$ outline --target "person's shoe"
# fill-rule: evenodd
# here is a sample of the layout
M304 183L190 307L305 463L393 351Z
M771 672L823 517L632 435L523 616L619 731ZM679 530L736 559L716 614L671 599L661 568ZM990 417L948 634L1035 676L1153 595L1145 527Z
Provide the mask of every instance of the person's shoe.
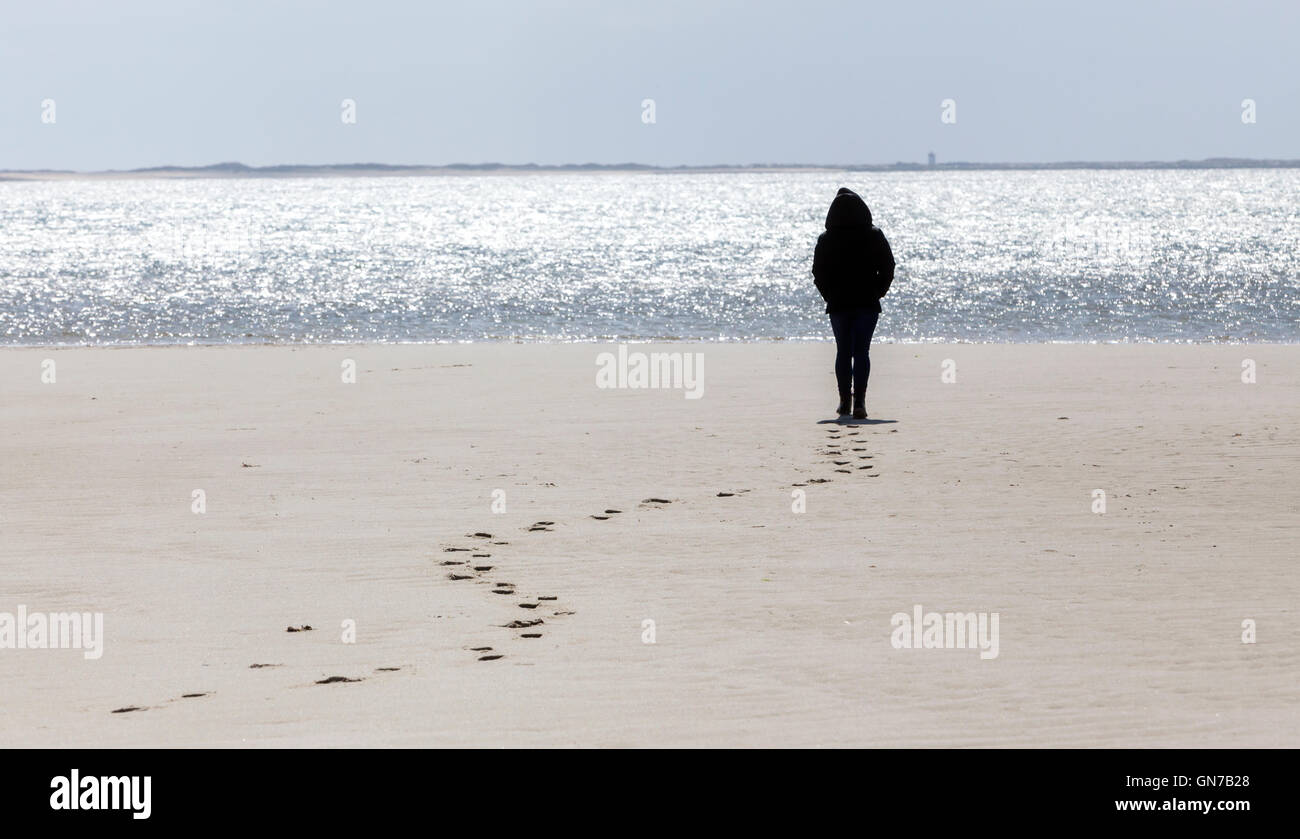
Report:
M865 406L865 394L859 394L854 397L852 417L859 420L867 418L867 412Z
M840 401L837 410L837 414L840 416L846 416L851 413L850 402L851 398L849 392L842 392L840 395Z

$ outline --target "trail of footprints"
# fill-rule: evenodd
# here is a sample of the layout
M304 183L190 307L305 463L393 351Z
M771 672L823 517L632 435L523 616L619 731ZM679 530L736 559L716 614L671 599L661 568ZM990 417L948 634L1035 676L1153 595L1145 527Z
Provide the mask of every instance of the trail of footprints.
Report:
M511 544L483 530L465 535L467 539L479 540L479 547L445 545L441 552L450 556L438 563L447 569L447 578L454 582L474 581L490 585L489 592L497 596L520 597L514 583L498 579L502 574L490 575L497 568L487 547L507 547ZM859 429L827 428L826 448L819 453L831 459L837 473L868 472L867 477L879 477L872 464L861 462L873 459L866 446L853 445L864 441L858 439ZM542 638L545 618L531 616L544 607L558 607L558 596L548 594L519 600L516 605L525 611L524 616L502 624L500 628L517 631L517 638L532 640ZM505 654L488 645L466 648L480 661L488 662L505 658ZM313 682L318 685L355 683L364 681L365 677L333 675ZM554 532L555 521L541 520L526 526L525 533ZM593 520L608 521L624 512L620 508L606 508L601 512L590 516ZM651 508L669 505L673 500L659 497L642 499L641 507ZM112 715L149 710L150 706L129 705L111 710ZM715 498L729 498L749 493L749 488L731 491L716 491ZM810 478L792 485L797 487L831 482L832 478ZM286 633L312 632L313 626L303 624L286 628ZM212 691L184 693L179 699L192 699L210 696ZM553 608L550 617L561 617L577 614L572 610ZM280 663L253 663L249 669L278 668ZM376 667L375 673L400 671L401 667Z
M514 583L500 579L502 573L492 574L497 565L475 561L491 559L491 554L474 548L457 545L445 545L441 551L448 554L470 554L469 558L448 558L440 561L440 565L448 569L447 578L454 582L472 581L489 585L488 591L495 596L517 598L516 606L525 611L526 615L503 624L500 628L515 630L519 639L542 639L546 617L534 617L542 610L549 610L551 618L569 616L577 613L568 609L559 608L559 596L552 594L523 598ZM489 645L466 647L468 652L475 653L478 661L494 661L505 658L505 653ZM541 519L524 528L526 533L553 532L556 522ZM479 531L465 535L467 539L487 540L487 544L495 546L508 546L507 541L495 541L492 533ZM606 521L622 514L624 510L610 507L589 517L595 520ZM658 507L673 503L671 499L650 496L641 502L641 507ZM719 491L716 497L730 497L750 491L744 489L733 492Z
M820 454L830 457L837 473L851 474L855 471L867 472L867 477L878 477L873 464L865 462L874 459L864 444L865 439L859 439L860 429L834 427L827 429L827 446ZM456 582L471 580L491 584L490 592L497 596L520 597L515 585L484 576L496 567L489 564L475 564L473 560L491 558L489 552L475 553L473 548L457 546L444 546L443 553L470 553L470 559L445 559L440 564L451 568L447 578ZM537 629L545 623L544 618L519 618L504 624L502 628L514 630L533 630L517 633L520 639L540 639L543 633ZM555 595L543 595L521 600L515 605L531 613L558 600ZM503 659L506 655L491 646L467 647L469 652L476 653L478 661L493 661ZM555 521L537 521L525 528L526 532L553 532ZM601 513L591 514L590 519L606 521L624 512L616 508L606 508ZM657 507L673 503L671 499L650 496L641 502L641 507ZM716 492L715 498L729 498L748 493L749 489ZM793 486L803 486L830 482L832 478L812 478ZM493 534L481 531L467 534L467 538L493 540ZM557 610L552 612L552 617L571 615L573 611ZM490 541L492 545L508 545L502 541Z
M860 472L871 478L880 476L874 464L867 462L873 460L873 455L866 453L870 450L864 444L866 439L860 437L860 428L837 426L826 429L827 437L824 446L819 446L816 454L828 458L836 474L852 474ZM828 477L806 478L800 482L795 482L790 486L798 487L831 482L835 479Z
M855 445L866 441L858 438L861 431L857 428L850 428L846 430L837 426L826 430L827 435L826 446L818 454L829 457L836 473L852 474L856 471L867 472L867 477L878 477L879 473L874 470L874 464L865 462L873 459L873 455L867 454L868 448L863 445ZM825 483L831 479L810 479L807 483Z
M122 714L147 711L178 701L177 697L165 701L158 705L128 705L110 710L110 714ZM337 675L333 675L314 681L315 685L324 685L342 683L355 683L364 681L366 677L356 677ZM196 699L213 695L214 691L184 693L180 695L179 700ZM254 663L249 665L249 669L258 669L277 668L284 665L278 663ZM375 667L375 673L383 673L401 671L401 667L391 666ZM290 627L287 631L292 632L311 631L310 625L299 628Z
M454 546L443 546L443 553L469 554L469 559L444 559L439 564L449 568L448 579L454 582L471 580L489 585L490 593L498 596L519 598L518 607L533 613L542 608L557 605L558 595L540 595L530 598L522 598L514 583L500 579L501 574L489 574L498 566L482 561L491 559L492 554L483 549ZM520 639L540 639L544 634L537 628L545 624L545 617L515 619L500 627L512 630L531 630L517 633ZM474 646L466 649L475 654L478 661L497 661L506 655L491 646ZM485 545L508 547L510 542L495 539L492 533L479 531L465 535L467 539L486 540ZM526 527L524 532L553 532L556 522L541 519ZM623 511L611 508L592 518L607 520ZM556 609L549 616L556 617L576 614L572 611Z
M514 583L498 579L501 575L490 575L498 567L489 561L493 557L487 547L508 547L509 541L496 539L491 533L480 531L465 535L467 539L479 540L479 547L444 546L441 552L450 556L438 564L448 569L448 579L458 582L470 580L491 584L490 592L495 595L518 597ZM522 599L516 605L533 615L542 607L554 607L550 617L561 617L577 614L571 610L558 608L558 597L554 595L540 595L534 598ZM542 638L543 634L539 628L545 624L545 617L524 617L503 624L501 628L524 631L518 633L518 638L532 640ZM494 661L504 658L505 654L490 646L485 645L467 648L481 661ZM365 676L332 675L313 681L317 685L349 684L365 681ZM527 527L526 532L552 532L555 521L538 521ZM112 715L145 711L157 706L128 705L111 710ZM291 633L311 632L314 628L310 624L289 625L285 631ZM248 669L265 669L282 667L281 663L252 663ZM621 510L611 508L605 510L603 515L592 517L605 520L619 514ZM180 699L191 699L209 696L211 692L182 693ZM376 674L400 671L401 667L376 667ZM664 499L647 499L659 503L671 503Z

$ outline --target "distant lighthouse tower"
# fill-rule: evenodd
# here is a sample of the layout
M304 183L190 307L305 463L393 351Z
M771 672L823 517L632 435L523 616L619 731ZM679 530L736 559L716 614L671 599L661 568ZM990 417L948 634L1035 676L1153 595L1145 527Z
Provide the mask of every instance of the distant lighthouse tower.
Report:
M936 160L935 153L931 151L928 154L928 165L932 167L936 165Z

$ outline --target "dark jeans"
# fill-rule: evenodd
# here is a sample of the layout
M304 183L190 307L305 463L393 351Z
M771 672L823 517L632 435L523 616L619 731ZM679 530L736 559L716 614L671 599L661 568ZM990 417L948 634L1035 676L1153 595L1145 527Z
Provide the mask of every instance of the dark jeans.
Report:
M843 393L850 391L852 381L856 379L855 395L865 396L870 370L869 347L880 313L866 309L854 309L849 311L834 312L829 315L837 347L835 370L839 391Z

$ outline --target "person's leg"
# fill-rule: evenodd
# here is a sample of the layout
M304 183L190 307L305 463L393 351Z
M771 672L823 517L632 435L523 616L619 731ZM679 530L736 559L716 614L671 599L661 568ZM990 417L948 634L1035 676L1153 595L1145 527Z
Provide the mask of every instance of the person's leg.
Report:
M855 313L852 329L851 348L853 360L853 376L856 395L864 395L867 388L870 371L869 347L880 313L864 310Z
M848 400L851 393L852 375L852 313L833 313L829 315L836 342L835 372L841 401L839 413L848 413Z
M853 359L854 407L853 413L856 418L866 418L865 398L870 372L869 346L880 314L873 311L863 310L854 314L851 343Z

